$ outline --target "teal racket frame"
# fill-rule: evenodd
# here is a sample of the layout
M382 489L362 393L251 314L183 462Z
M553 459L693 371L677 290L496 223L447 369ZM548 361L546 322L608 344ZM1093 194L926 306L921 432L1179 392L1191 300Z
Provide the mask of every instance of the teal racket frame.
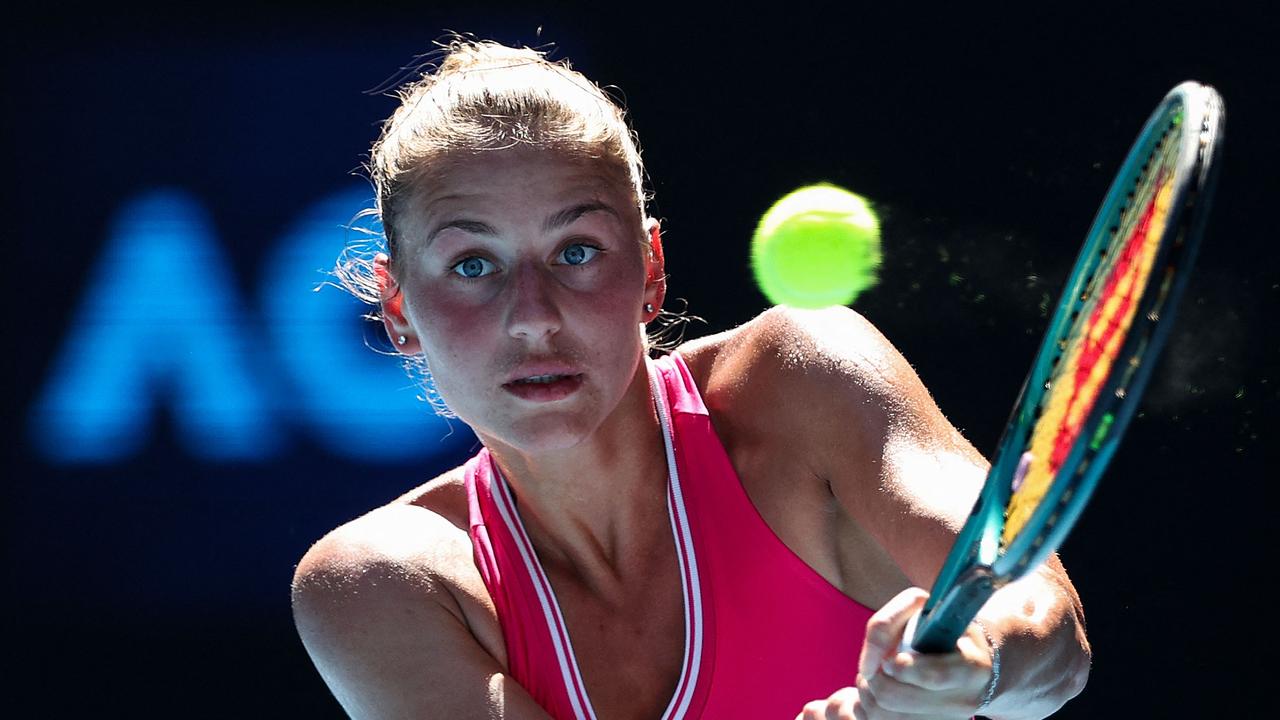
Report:
M1033 570L1062 544L1082 512L1134 414L1170 327L1200 244L1217 178L1225 117L1222 101L1215 89L1188 80L1171 90L1147 121L1116 176L1092 224L997 449L983 489L940 572L910 636L909 646L924 653L953 651L955 642L995 590ZM1064 350L1093 307L1092 283L1106 264L1116 232L1131 205L1140 210L1144 203L1133 196L1151 169L1149 162L1163 142L1177 142L1173 164L1172 197L1164 231L1134 319L1076 441L1023 530L1002 550L1001 539L1013 480Z

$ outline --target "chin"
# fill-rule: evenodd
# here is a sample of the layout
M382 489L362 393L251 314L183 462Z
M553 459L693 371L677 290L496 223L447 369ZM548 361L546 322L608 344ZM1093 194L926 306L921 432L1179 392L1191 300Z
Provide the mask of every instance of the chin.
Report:
M583 418L544 416L533 418L524 418L503 428L493 435L493 440L526 454L540 454L571 449L579 445L589 437L594 428L591 423L586 423Z

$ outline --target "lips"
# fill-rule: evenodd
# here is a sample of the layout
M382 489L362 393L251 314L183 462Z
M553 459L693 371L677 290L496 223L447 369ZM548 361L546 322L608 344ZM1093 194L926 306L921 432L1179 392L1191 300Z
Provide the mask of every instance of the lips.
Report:
M506 383L502 386L508 393L528 402L549 402L564 399L574 394L582 385L584 376L580 374L569 374L545 373L538 375L531 376Z
M503 384L508 386L515 384L536 384L540 381L545 382L576 376L581 374L577 369L565 363L557 362L538 362L536 363L528 363L517 368L507 379Z
M547 384L569 377L574 376L559 374L549 374L545 375L540 375L513 381L513 384Z

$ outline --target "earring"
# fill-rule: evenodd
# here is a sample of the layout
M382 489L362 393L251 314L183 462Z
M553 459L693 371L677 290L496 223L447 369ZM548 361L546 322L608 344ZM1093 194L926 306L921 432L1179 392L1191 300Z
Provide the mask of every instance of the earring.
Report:
M407 343L407 337L404 335L399 335L397 338L397 343L402 346Z
M654 307L652 303L645 303L644 310L646 313L650 313L654 311Z

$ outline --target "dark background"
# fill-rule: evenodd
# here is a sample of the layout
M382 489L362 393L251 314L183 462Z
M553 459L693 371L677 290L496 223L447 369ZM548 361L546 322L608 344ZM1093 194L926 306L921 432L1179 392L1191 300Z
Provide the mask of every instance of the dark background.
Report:
M321 534L464 459L473 448L463 430L442 444L439 424L407 446L389 419L370 414L371 438L354 451L321 430L281 369L307 348L280 348L274 331L305 310L269 288L320 283L272 254L308 207L343 190L368 191L355 174L393 101L375 91L450 29L519 44L548 44L599 83L620 87L632 112L664 226L672 295L708 322L689 327L689 337L734 327L767 305L751 281L745 246L757 218L777 197L804 183L833 181L873 199L883 220L883 281L855 304L902 350L952 421L984 452L993 448L1066 273L1108 183L1145 118L1166 91L1186 78L1216 85L1228 107L1225 165L1208 235L1171 339L1124 445L1061 556L1085 602L1096 659L1089 686L1059 717L1198 716L1262 703L1265 653L1262 543L1271 526L1269 488L1276 474L1280 285L1274 230L1277 90L1273 19L1243 13L1172 8L997 12L854 9L694 12L641 5L545 10L498 6L459 11L406 3L345 7L306 5L171 12L137 9L89 17L51 6L8 25L5 42L6 274L10 285L4 543L6 682L11 707L40 716L341 717L292 630L287 591L294 563ZM76 444L40 424L37 408L58 381L58 357L91 366L104 356L83 338L88 288L113 271L104 259L122 207L158 187L183 192L202 208L238 313L220 326L242 340L254 380L270 398L271 447L254 457L211 459L182 432L169 387L145 394L141 444L105 460L66 459ZM342 317L354 349L375 336L351 303ZM396 364L367 350L369 366Z

